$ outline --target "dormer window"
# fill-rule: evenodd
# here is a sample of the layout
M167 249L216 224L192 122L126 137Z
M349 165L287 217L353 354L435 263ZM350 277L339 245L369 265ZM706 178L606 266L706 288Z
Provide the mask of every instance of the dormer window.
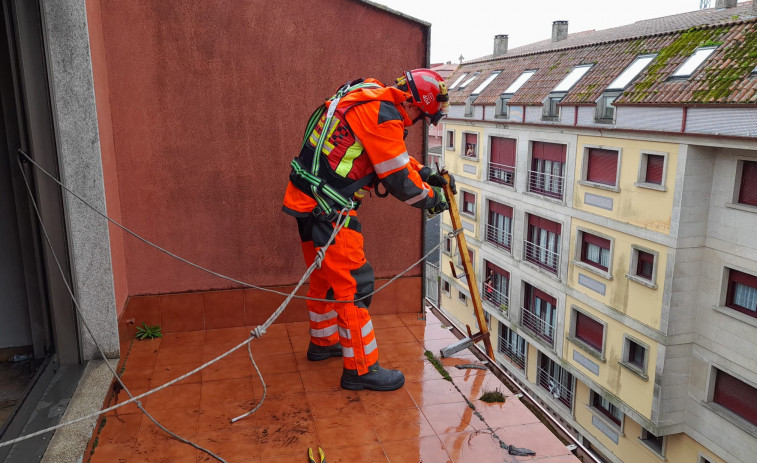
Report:
M543 118L548 119L559 119L560 114L558 105L565 95L565 93L558 94L551 94L547 98L544 103L543 114Z
M509 108L508 103L512 95L508 94L502 94L495 104L495 117L501 118L505 118L505 119L509 118Z
M456 79L449 88L449 90L451 90L455 88L468 74L469 73L464 73Z
M543 103L543 120L558 120L560 115L558 105L562 100L570 89L587 73L592 66L591 64L575 66L571 71L550 93Z
M687 78L691 76L717 48L716 46L710 46L704 47L697 48L691 56L672 74L671 78Z
M483 92L486 88L502 71L493 71L472 93L473 95L477 95Z
M508 102L512 97L536 72L536 70L527 70L522 73L514 82L510 84L504 92L500 96L495 105L495 117L505 118L509 118L509 111Z
M613 123L615 118L615 108L613 103L621 93L620 91L605 91L597 101L596 110L596 121L598 122Z

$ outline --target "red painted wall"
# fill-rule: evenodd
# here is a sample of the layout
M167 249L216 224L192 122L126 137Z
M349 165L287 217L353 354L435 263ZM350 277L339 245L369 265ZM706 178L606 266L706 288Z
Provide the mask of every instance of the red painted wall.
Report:
M265 286L296 283L304 270L294 219L281 212L281 203L289 172L289 162L297 153L306 121L313 109L347 79L372 76L389 83L405 69L424 66L427 58L428 27L355 0L289 1L169 0L142 2L115 0L88 0L100 6L105 71L95 73L96 82L106 89L110 112L116 176L106 167L108 193L117 187L123 223L145 237L198 264L247 282ZM421 212L393 199L369 198L360 211L366 239L366 252L379 277L395 275L421 256ZM129 295L205 290L238 286L177 262L127 235L124 239L125 263ZM419 159L422 147L422 127L412 127L408 147ZM420 266L408 275L420 275ZM108 194L109 209L115 200Z

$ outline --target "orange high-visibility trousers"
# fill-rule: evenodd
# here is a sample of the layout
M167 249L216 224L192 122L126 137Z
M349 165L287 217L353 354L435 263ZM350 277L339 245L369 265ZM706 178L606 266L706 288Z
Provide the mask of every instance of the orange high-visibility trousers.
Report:
M342 347L344 368L355 370L360 374L368 373L368 367L378 361L378 350L370 315L368 311L371 296L356 303L338 301L352 301L373 292L374 288L374 272L364 255L363 238L356 216L351 216L349 224L341 229L327 250L320 269L315 269L311 275L308 296L320 299L331 299L336 302L307 301L310 320L310 330L311 342L320 346L332 345L339 341ZM325 243L333 231L334 225L323 218L312 216L305 218L297 218L305 261L309 267L315 259L316 253Z

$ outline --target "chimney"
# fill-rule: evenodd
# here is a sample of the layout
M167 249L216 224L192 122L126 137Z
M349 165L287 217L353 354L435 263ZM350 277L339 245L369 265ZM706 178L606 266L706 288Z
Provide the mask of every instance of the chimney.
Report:
M552 42L562 41L566 39L568 34L568 21L554 21L552 29Z
M493 56L496 57L506 54L508 50L508 34L501 34L494 37L494 41Z
M739 0L716 0L716 3L715 8L717 9L728 8L732 8L737 6L737 1Z

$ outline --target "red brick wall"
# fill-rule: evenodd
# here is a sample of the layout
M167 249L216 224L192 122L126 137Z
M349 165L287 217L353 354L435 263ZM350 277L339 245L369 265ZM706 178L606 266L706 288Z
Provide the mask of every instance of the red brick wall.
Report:
M122 221L139 234L190 260L235 278L264 286L294 284L304 271L294 219L281 212L281 202L288 176L290 159L297 153L305 122L313 109L347 79L372 76L388 83L405 69L423 66L427 58L428 28L354 0L291 1L169 0L142 2L115 0L89 0L91 10L100 9L103 53L93 53L96 83L107 93L98 92L98 111L106 97L110 111L99 114L101 124L111 123L115 168L105 170L109 207L120 208ZM366 252L378 276L393 276L421 256L421 213L394 199L369 198L360 212L366 238ZM124 266L129 295L152 294L226 288L238 286L182 264L127 236L124 240ZM420 160L423 129L414 126L408 144ZM408 275L420 275L419 267Z

